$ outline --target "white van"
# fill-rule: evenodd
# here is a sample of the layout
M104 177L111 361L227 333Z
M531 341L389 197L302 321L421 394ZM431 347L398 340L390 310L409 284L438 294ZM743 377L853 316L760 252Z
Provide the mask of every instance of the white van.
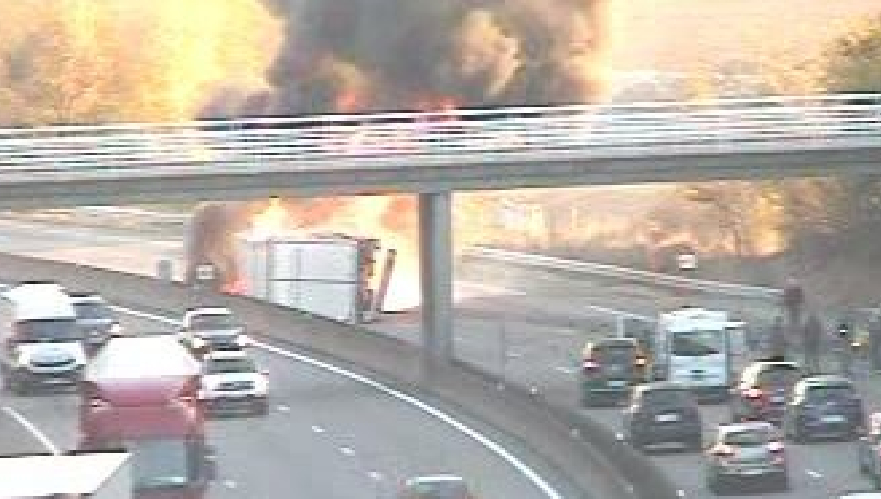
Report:
M24 282L0 294L0 367L4 388L20 394L31 388L75 384L79 380L86 363L86 354L83 346L81 329L77 322L77 314L70 298L59 284L48 282Z
M655 361L661 378L678 383L690 388L700 397L705 396L721 399L725 398L732 383L734 373L742 355L742 336L739 332L743 328L742 323L731 321L727 312L692 308L685 308L660 315L658 323L658 333L655 339L657 343L653 349L656 356Z

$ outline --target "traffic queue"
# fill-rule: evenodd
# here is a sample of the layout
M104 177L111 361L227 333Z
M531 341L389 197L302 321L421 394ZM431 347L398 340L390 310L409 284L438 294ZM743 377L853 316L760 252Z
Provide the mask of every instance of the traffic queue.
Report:
M7 287L0 295L0 372L6 397L22 397L40 393L76 393L79 397L78 445L66 452L70 458L126 450L131 495L113 497L166 498L172 489L176 498L199 499L205 498L216 473L214 448L210 445L205 423L206 418L219 412L264 415L268 412L268 377L247 348L251 343L229 309L217 307L201 307L184 312L181 330L169 332L125 331L114 310L98 293L71 291L52 281L26 281ZM46 456L6 456L1 464L15 470L27 466L48 466ZM14 486L10 481L0 479L0 496L7 497L3 484ZM60 482L53 494L68 494ZM14 496L21 496L22 484L17 483Z
M860 392L851 378L838 373L825 375L782 356L763 356L749 350L743 337L744 324L730 319L726 312L688 307L659 315L656 330L641 334L615 335L588 342L583 349L579 382L581 405L587 408L623 405L620 438L635 449L648 451L671 446L702 455L704 481L708 490L716 494L760 488L781 491L789 490L790 482L785 443L808 444L829 439L857 443L859 456L855 464L881 491L881 413L867 414ZM699 409L702 403L721 404L729 408L730 421L708 429Z

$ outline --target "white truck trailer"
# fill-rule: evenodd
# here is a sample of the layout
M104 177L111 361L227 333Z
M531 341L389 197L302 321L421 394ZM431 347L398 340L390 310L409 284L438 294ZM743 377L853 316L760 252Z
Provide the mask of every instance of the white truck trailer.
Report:
M296 309L344 323L361 323L373 321L378 313L383 311L383 300L394 262L394 253L391 249L379 274L377 256L381 253L378 239L355 237L334 233L330 234L291 232L284 234L265 235L252 233L241 234L236 241L240 283L242 294L282 306Z
M57 455L36 454L24 455L0 456L0 498L26 498L30 499L47 498L125 499L133 497L132 479L128 453L120 451L107 451Z

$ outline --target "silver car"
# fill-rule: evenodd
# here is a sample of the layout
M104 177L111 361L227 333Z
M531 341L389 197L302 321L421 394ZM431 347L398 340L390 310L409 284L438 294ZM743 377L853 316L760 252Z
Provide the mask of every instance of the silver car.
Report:
M706 453L706 479L708 488L715 494L720 494L733 485L739 490L756 483L772 487L782 492L789 489L789 482L782 436L773 424L760 421L720 425L713 440Z

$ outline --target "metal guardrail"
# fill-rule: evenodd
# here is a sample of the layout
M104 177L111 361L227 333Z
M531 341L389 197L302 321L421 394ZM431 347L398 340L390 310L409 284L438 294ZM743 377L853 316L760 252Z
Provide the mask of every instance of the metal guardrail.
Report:
M672 287L684 288L745 298L775 298L782 295L782 290L778 289L745 285L707 280L692 279L683 277L597 263L570 260L535 254L525 253L482 247L471 247L463 250L464 255L527 266L548 269L553 269L653 284Z
M613 105L506 108L425 113L395 113L244 119L163 124L122 124L0 129L0 174L19 172L73 172L103 170L182 170L211 172L214 167L238 168L257 172L262 168L308 169L319 168L340 169L374 167L409 169L432 165L449 166L502 164L512 161L582 160L670 155L715 154L881 147L881 94L805 96Z

